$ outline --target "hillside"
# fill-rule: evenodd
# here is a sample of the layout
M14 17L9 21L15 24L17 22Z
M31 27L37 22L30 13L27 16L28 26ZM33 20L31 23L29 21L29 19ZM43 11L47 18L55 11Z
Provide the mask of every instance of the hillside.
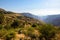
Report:
M15 13L15 12L10 12L10 11L7 11L3 9L0 9L0 40L52 40L52 39L55 40L55 39L58 40L59 39L60 40L60 37L58 35L60 35L60 29L58 27L54 27L53 25L48 24L44 23L42 20L39 21L39 20L36 19L34 18L32 16L34 16L32 15L32 16L29 16L29 15L31 15L30 13L29 15L26 14L22 14L22 13ZM25 15L27 15L26 17ZM28 17L29 16L29 17Z

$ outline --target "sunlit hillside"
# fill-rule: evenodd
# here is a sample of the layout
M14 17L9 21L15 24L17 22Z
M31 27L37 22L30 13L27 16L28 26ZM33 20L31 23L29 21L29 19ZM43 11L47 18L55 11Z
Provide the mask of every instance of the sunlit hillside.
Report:
M25 16L23 14L19 13L12 12L4 10L5 9L0 9L0 40L60 40L60 28L54 26L49 24L44 23L42 20L38 20L34 18Z

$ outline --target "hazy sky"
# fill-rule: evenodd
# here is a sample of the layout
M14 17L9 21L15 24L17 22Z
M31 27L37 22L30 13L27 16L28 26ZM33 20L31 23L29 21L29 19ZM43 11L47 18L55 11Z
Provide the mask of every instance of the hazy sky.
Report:
M0 8L2 8L10 11L19 12L29 12L33 14L41 16L44 15L49 15L56 14L60 14L60 0L0 0Z

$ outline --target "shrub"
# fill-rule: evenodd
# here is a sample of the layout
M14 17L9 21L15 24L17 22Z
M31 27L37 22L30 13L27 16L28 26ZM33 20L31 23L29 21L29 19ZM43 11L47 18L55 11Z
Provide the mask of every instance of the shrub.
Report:
M27 36L31 37L33 39L37 38L36 37L35 33L34 32L35 29L32 27L27 28L25 31L24 29L24 34Z
M51 40L51 38L54 38L56 33L56 31L55 27L48 24L49 25L44 25L44 26L40 28L40 32L45 39L47 40Z
M3 25L0 24L0 29L3 29Z
M15 33L11 32L13 33L9 33L7 34L5 39L8 40L10 40L15 37Z
M3 27L8 30L12 27L11 26L7 24L7 25Z
M11 25L11 27L16 28L19 26L19 21L18 20L14 20L14 21Z
M4 36L5 34L6 36L7 31L5 29L1 29L0 32L0 38Z
M33 23L32 27L36 27L38 25L34 24Z
M4 20L4 15L2 14L0 14L0 24L2 24Z

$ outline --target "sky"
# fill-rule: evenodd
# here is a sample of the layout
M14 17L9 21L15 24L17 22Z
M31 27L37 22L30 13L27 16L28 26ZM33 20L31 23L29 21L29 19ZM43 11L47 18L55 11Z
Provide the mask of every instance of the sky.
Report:
M0 8L2 8L8 11L19 12L19 13L24 12L26 12L31 13L35 15L42 16L49 15L60 14L60 0L0 0Z

